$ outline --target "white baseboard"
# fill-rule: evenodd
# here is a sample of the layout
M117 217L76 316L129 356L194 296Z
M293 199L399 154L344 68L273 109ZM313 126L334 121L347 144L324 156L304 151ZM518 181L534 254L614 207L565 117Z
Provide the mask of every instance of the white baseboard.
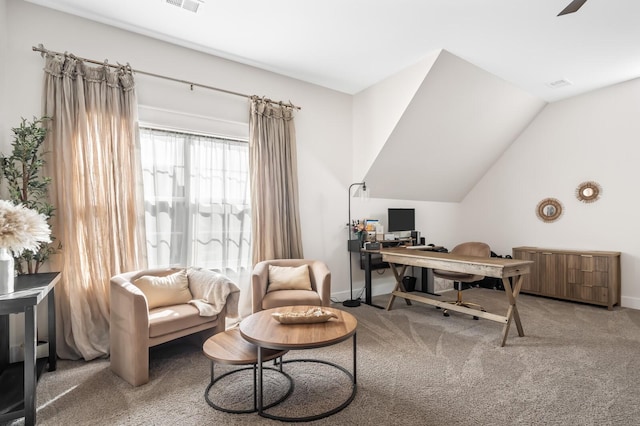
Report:
M380 284L372 286L372 296L375 296L385 294L389 294L393 290L394 286L393 284ZM338 292L332 293L332 299L335 300L342 301L351 299L351 295L348 289L347 291ZM364 287L353 287L353 297L356 298L361 295L360 299L364 302L365 296Z
M372 286L372 296L384 295L389 294L394 290L395 284L393 283L381 283ZM343 292L332 293L332 299L335 300L342 301L351 299L350 291L341 291ZM353 297L358 297L358 295L362 294L361 299L363 302L365 297L364 291L364 287L353 287ZM437 294L445 293L453 289L448 287L441 289L436 289L435 292Z
M633 309L640 310L640 298L634 297L623 297L625 296L621 297L621 306L627 308Z

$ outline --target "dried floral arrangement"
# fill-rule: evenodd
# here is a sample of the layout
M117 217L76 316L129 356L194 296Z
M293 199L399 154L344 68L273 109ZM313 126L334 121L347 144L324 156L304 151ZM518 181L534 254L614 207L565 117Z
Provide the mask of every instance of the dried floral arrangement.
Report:
M27 208L23 205L15 205L10 201L0 200L0 248L6 248L12 252L14 256L19 256L26 250L33 251L37 250L41 243L50 243L50 230L46 216L32 209Z

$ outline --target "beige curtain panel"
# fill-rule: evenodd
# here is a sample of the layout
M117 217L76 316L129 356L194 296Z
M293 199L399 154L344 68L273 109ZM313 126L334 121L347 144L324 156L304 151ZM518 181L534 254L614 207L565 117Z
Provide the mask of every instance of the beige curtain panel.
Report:
M254 265L261 261L275 259L303 258L299 206L296 146L293 110L291 106L275 104L257 97L252 97L250 101L249 163L252 209L252 261Z
M117 273L146 268L144 221L138 147L136 141L137 106L132 73L128 67L111 68L107 66L90 67L73 56L47 54L44 75L43 114L51 118L46 144L48 176L52 176L51 197L56 210L53 220L53 231L63 246L51 267L62 272L61 282L56 288L57 323L58 327L57 351L60 358L89 360L109 354L109 278Z

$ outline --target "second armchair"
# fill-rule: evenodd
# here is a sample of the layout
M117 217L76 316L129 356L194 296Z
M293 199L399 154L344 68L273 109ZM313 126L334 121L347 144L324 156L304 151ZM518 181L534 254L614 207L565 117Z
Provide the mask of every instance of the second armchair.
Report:
M331 274L326 264L320 261L303 259L279 259L260 262L254 266L251 279L252 295L252 313L263 310L283 306L300 305L329 306L331 291Z

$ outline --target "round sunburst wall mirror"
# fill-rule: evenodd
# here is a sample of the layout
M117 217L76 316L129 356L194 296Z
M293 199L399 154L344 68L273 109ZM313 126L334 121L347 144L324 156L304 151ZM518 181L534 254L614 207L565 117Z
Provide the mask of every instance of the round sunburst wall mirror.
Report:
M559 219L562 214L563 209L562 205L558 199L552 198L546 198L539 202L537 206L536 212L539 219L545 222L553 222Z
M586 203L590 203L594 202L599 199L602 190L599 184L595 182L591 181L587 181L580 184L576 189L576 195L577 199L581 201Z

